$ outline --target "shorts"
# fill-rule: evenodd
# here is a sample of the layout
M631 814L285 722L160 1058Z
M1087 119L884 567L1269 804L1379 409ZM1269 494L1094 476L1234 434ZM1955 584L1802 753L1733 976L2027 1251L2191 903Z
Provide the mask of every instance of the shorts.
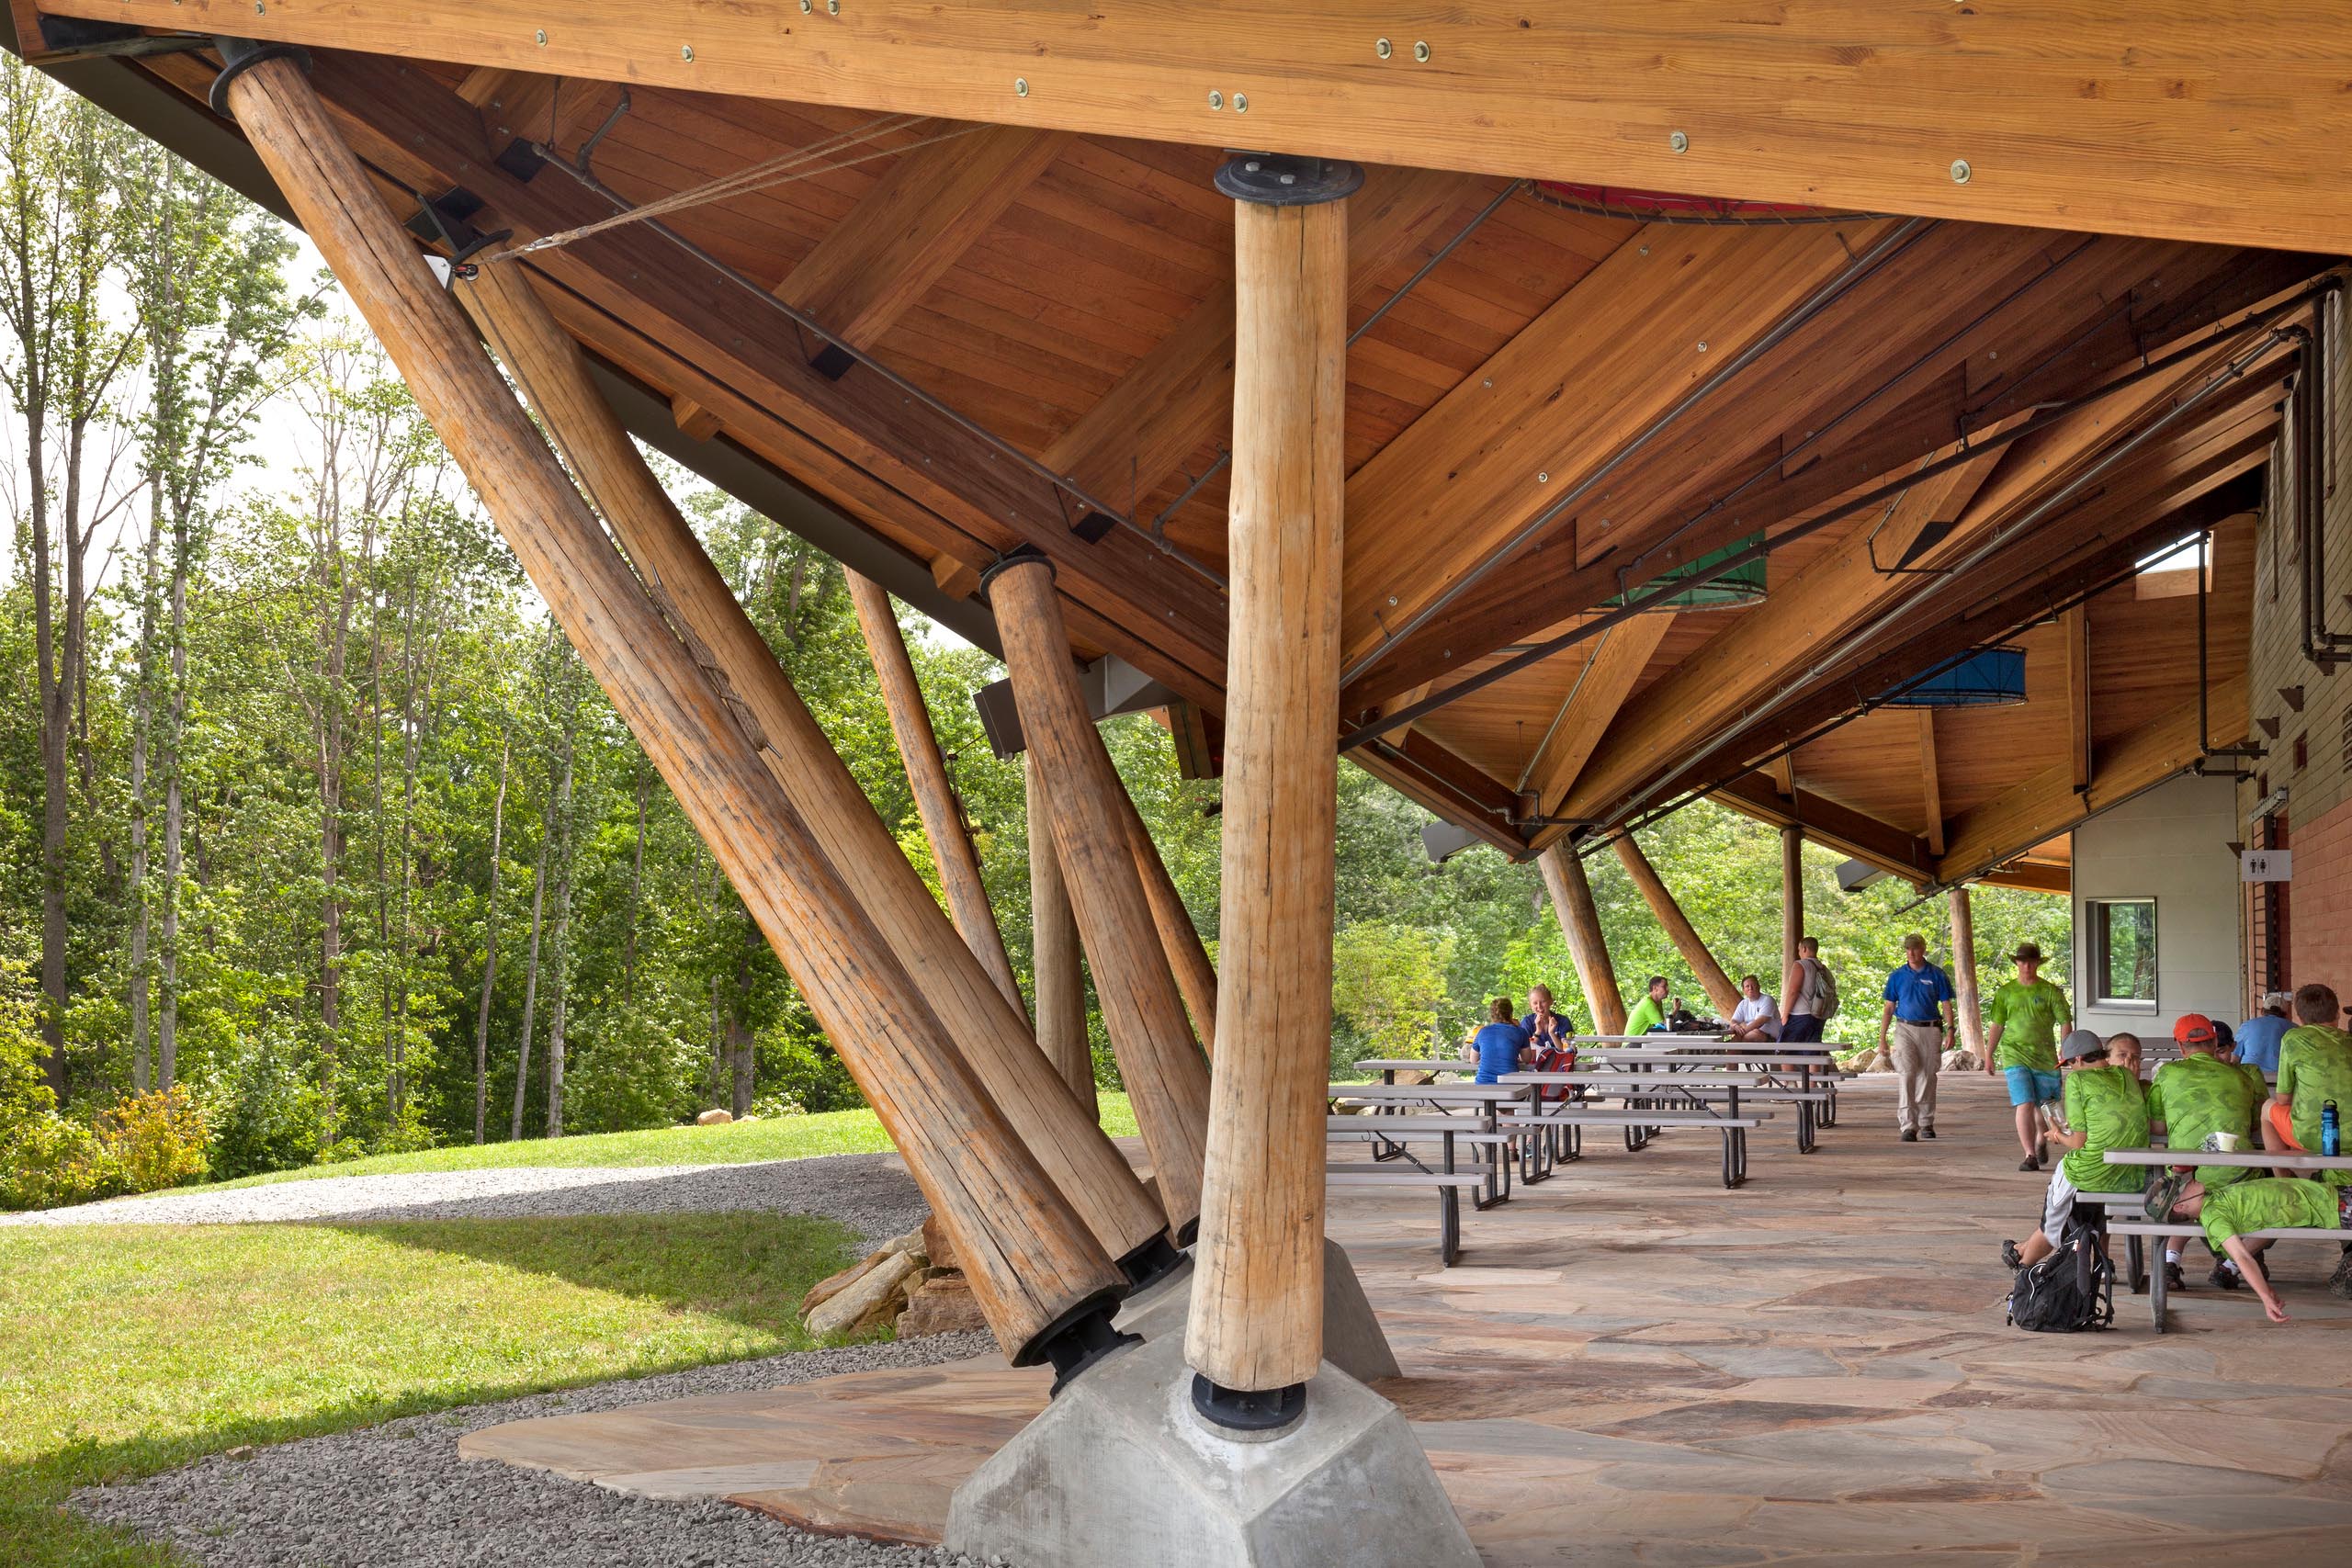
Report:
M2041 1234L2053 1248L2062 1245L2064 1230L2072 1215L2078 1191L2068 1177L2062 1163L2054 1169L2047 1190L2041 1225Z
M2062 1093L2061 1076L2055 1071L2046 1072L2021 1066L2014 1066L2004 1069L2012 1106L2023 1106L2058 1100Z
M1779 1039L1781 1043L1817 1043L1822 1039L1823 1020L1812 1014L1795 1014L1784 1021Z

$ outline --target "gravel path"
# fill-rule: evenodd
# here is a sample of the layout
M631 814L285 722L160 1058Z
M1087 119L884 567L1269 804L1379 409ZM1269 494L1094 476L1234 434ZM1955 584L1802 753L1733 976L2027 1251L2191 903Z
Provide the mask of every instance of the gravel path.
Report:
M767 1388L848 1371L931 1364L994 1351L990 1337L975 1332L771 1358L411 1417L368 1428L256 1449L242 1459L220 1455L140 1483L77 1491L69 1504L77 1513L167 1540L206 1568L442 1568L458 1563L511 1568L978 1568L971 1560L948 1553L808 1535L756 1512L721 1502L655 1502L497 1462L460 1461L458 1439L477 1428L541 1415L604 1411L646 1401Z
M317 1179L218 1191L164 1192L54 1210L0 1216L0 1225L68 1225L103 1224L237 1224L278 1221L344 1221L747 1211L799 1213L834 1219L870 1241L904 1233L928 1212L897 1156L863 1153L753 1164L628 1168L521 1168Z

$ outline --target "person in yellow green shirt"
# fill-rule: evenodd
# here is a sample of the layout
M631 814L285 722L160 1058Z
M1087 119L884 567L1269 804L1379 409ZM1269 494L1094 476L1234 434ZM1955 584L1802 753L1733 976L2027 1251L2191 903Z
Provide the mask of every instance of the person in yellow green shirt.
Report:
M2258 1259L2270 1244L2252 1235L2268 1229L2338 1229L2352 1234L2352 1189L2293 1178L2244 1180L2212 1190L2192 1182L2152 1218L2196 1219L2204 1229L2209 1245L2226 1256L2216 1272L2233 1271L2255 1289L2271 1323L2285 1324L2290 1320Z
M1627 1034L1639 1034L1665 1031L1668 1020L1666 1002L1669 982L1665 976L1654 976L1649 980L1645 996L1628 1014L1625 1029Z
M2258 1069L2230 1062L2222 1057L2220 1032L2212 1019L2188 1012L2175 1021L2174 1037L2183 1055L2158 1066L2145 1096L2151 1132L2163 1128L2168 1146L2189 1158L2188 1152L2205 1147L2216 1134L2225 1134L2242 1150L2257 1147L2257 1122L2270 1089ZM2195 1177L2209 1191L2233 1184L2255 1174L2249 1167L2199 1164ZM2165 1258L2168 1287L2182 1289L2179 1239L2167 1237ZM2222 1290L2235 1288L2237 1279L2219 1268L2211 1282Z
M2036 943L2021 942L2011 955L2017 976L2001 984L1984 1009L1983 1018L1989 1030L1984 1072L2005 1074L2021 1151L2020 1170L2040 1170L2042 1151L2037 1106L2061 1097L2061 1078L2053 1048L2059 1032L2072 1027L2071 1009L2061 987L2039 976L2043 955Z
M2324 1152L2323 1116L2326 1104L2335 1104L2340 1124L2352 1122L2352 1035L2338 1026L2339 998L2331 987L2315 984L2298 988L2292 1005L2300 1025L2286 1032L2280 1042L2274 1100L2286 1111L2294 1142L2306 1151ZM2330 1281L2331 1292L2352 1300L2352 1244L2348 1244ZM2319 1181L2338 1188L2352 1186L2352 1171L2331 1170L2315 1173ZM2352 1152L2352 1142L2342 1142L2339 1148Z
M2045 1198L2041 1230L2022 1243L2004 1241L2003 1260L2013 1269L2030 1267L2057 1250L2078 1192L2125 1192L2140 1190L2146 1179L2142 1167L2106 1165L2102 1156L2107 1149L2144 1148L2148 1143L2148 1116L2139 1079L2109 1062L2109 1043L2086 1029L2066 1034L2055 1053L2062 1065L2064 1125L2052 1125L2047 1133L2050 1145L2066 1151L2052 1176Z

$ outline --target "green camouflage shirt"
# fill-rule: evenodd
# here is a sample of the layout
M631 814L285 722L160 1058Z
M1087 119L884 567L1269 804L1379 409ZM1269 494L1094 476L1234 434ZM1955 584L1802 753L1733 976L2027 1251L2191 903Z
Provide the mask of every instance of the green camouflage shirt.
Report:
M2145 1148L2148 1145L2148 1111L2139 1079L2119 1066L2077 1068L2064 1075L2063 1090L2064 1114L2068 1129L2087 1134L2084 1147L2064 1154L2062 1165L2068 1180L2080 1191L2112 1192L2137 1190L2147 1184L2149 1173L2143 1166L2108 1166L2101 1157L2105 1150Z
M2229 1237L2268 1229L2303 1228L2332 1229L2339 1225L2338 1194L2335 1188L2312 1179L2278 1179L2245 1181L2208 1192L2198 1216L2211 1245L2218 1253Z
M2053 1046L2057 1032L2072 1023L2071 1010L2061 988L2050 980L2038 976L2030 987L2012 979L1999 986L1984 1010L1983 1019L1987 1030L1999 1025L2002 1036L1995 1052L1995 1065L2002 1069L2022 1066L2046 1074L2058 1071Z
M2165 1124L2167 1145L2177 1151L2198 1148L2213 1133L2236 1134L2247 1148L2254 1146L2254 1121L2269 1092L2258 1068L2233 1065L2202 1054L2188 1054L2159 1067L2145 1094L2148 1121ZM2252 1174L2247 1168L2218 1165L2198 1167L2198 1177L2209 1189L2229 1185Z
M2277 1077L2277 1095L2291 1101L2291 1126L2296 1140L2307 1152L2322 1152L2321 1120L2324 1102L2333 1100L2337 1104L2340 1126L2352 1132L2352 1035L2332 1026L2305 1024L2288 1031L2282 1038ZM2352 1184L2352 1171L2322 1172L2318 1179L2337 1186Z

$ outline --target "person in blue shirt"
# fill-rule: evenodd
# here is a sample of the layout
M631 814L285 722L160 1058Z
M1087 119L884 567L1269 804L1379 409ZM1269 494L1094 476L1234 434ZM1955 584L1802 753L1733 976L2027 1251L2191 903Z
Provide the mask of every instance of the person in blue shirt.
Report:
M1528 1050L1529 1034L1516 1021L1511 1000L1508 997L1496 998L1490 1006L1490 1021L1480 1028L1473 1038L1478 1065L1475 1081L1481 1084L1498 1083L1503 1074L1520 1070L1522 1055Z
M1927 960L1924 936L1913 932L1905 938L1905 963L1891 973L1885 984L1879 1048L1897 1075L1900 1141L1933 1140L1937 1083L1942 1052L1951 1034L1954 991L1945 972Z
M2240 1024L2235 1031L2236 1060L2240 1065L2255 1066L2271 1077L2278 1072L2280 1044L2284 1035L2293 1025L2286 1011L2290 997L2285 992L2272 992L2264 997L2264 1011Z
M1554 998L1549 987L1540 983L1531 988L1529 998L1530 1012L1519 1021L1521 1028L1528 1033L1530 1046L1539 1048L1546 1046L1565 1052L1573 1046L1574 1022L1566 1015L1554 1011Z

